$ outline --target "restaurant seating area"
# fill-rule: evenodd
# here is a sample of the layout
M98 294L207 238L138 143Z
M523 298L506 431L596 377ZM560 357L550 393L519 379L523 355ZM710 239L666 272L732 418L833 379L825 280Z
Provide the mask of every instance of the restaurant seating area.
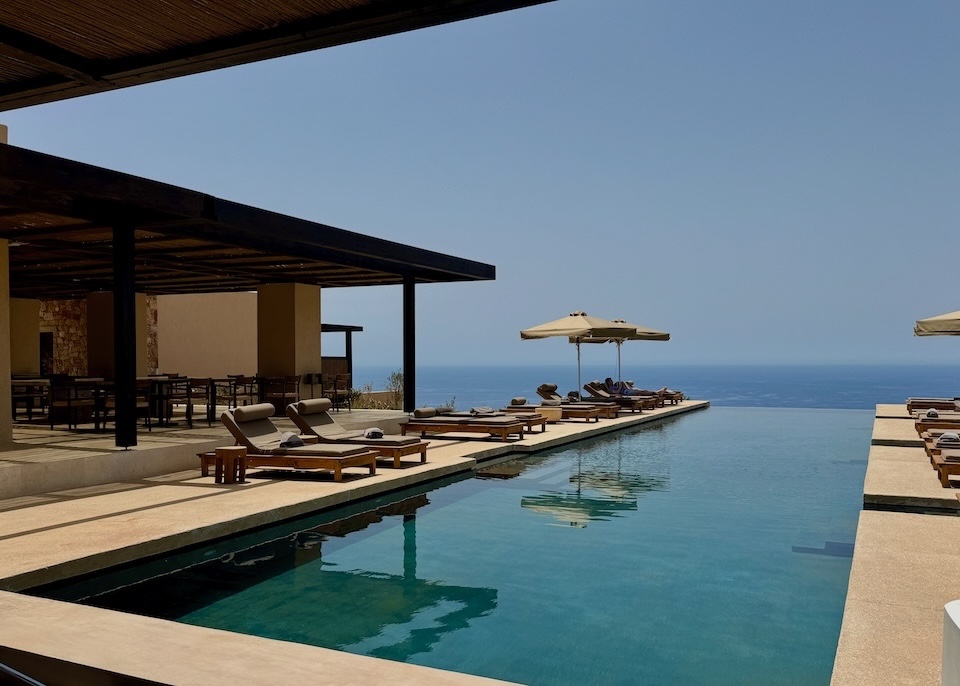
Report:
M143 428L150 432L155 426L166 426L172 422L175 414L182 413L190 429L199 421L211 426L218 418L218 409L234 408L266 402L274 406L276 415L283 415L288 404L301 401L301 376L258 376L238 374L221 378L189 376L168 372L139 377L136 381L136 415ZM13 422L44 423L52 428L62 427L72 431L88 430L103 431L115 420L117 403L113 380L100 377L81 377L57 374L42 376L15 376L11 380ZM351 409L350 398L352 393L350 374L309 375L332 385L335 391L331 399L333 407Z

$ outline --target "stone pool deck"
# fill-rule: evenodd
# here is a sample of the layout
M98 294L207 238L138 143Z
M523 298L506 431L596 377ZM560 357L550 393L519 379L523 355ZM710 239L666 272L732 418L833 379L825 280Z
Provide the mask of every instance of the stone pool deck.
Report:
M878 405L864 486L864 509L860 515L847 597L832 680L833 686L858 686L870 684L911 684L934 686L940 685L943 606L960 595L960 489L943 489L915 431L912 419L902 406Z
M686 401L678 405L597 422L562 422L518 441L478 440L474 437L429 438L428 462L397 470L380 467L375 476L354 475L337 484L328 476L308 480L265 478L252 471L244 484L223 485L199 476L198 467L167 473L113 479L104 483L17 494L0 501L0 590L0 662L31 665L40 679L46 669L92 669L166 684L273 684L281 682L356 684L378 681L401 684L464 684L489 680L302 645L253 637L21 595L14 592L110 567L396 490L503 460L708 407L705 401ZM65 478L55 476L65 469L84 471L82 461L93 460L114 475L124 473L124 468L110 470L110 464L132 460L149 461L149 450L111 451L104 436L92 435L86 447L62 434L42 441L39 436L29 450L32 460L58 484ZM188 455L210 443L224 445L223 435L216 427L183 437ZM155 449L171 452L179 440L169 432L146 440L163 443ZM35 475L24 480L37 484Z

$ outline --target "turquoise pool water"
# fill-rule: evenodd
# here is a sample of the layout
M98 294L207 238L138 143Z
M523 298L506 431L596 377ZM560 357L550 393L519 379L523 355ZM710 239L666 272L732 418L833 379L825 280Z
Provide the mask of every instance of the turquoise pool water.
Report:
M613 434L491 468L477 477L397 494L337 513L325 514L71 586L48 590L48 595L197 624L532 684L828 684L844 604L873 413L861 411L714 408L654 425Z

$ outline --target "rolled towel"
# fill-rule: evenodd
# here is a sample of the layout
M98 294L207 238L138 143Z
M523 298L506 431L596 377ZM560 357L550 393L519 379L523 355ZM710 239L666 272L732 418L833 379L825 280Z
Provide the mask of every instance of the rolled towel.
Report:
M433 417L437 415L437 410L432 407L422 407L414 410L413 415L416 418L428 418Z
M527 401L525 397L513 397L510 402L511 405L520 406L525 405Z
M490 414L496 413L495 412L494 408L487 406L479 406L470 408L470 413L475 415Z
M934 408L930 408L925 413L927 417L933 418L937 418L940 416L939 415L938 411Z
M303 447L305 443L299 435L291 432L286 432L281 435L281 440L279 446L282 448Z
M372 439L376 439L383 438L384 432L379 428L375 427L371 427L366 429L363 434L364 438Z
M454 407L450 406L438 406L436 410L437 415L446 415L450 414L454 411Z
M954 432L946 432L937 438L936 443L936 447L953 446L960 446L960 435Z

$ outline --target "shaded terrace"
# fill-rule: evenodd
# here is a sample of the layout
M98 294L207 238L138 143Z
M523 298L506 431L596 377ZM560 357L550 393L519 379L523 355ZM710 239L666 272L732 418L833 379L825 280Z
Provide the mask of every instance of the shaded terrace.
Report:
M403 367L408 391L404 408L411 411L415 403L415 284L494 279L494 266L385 240L216 198L209 195L3 144L0 148L0 237L9 245L9 285L11 297L42 299L78 298L94 292L113 291L114 366L117 395L116 444L136 445L135 388L135 293L161 294L248 291L282 283L322 288L399 284L403 289ZM9 403L9 385L4 392Z

